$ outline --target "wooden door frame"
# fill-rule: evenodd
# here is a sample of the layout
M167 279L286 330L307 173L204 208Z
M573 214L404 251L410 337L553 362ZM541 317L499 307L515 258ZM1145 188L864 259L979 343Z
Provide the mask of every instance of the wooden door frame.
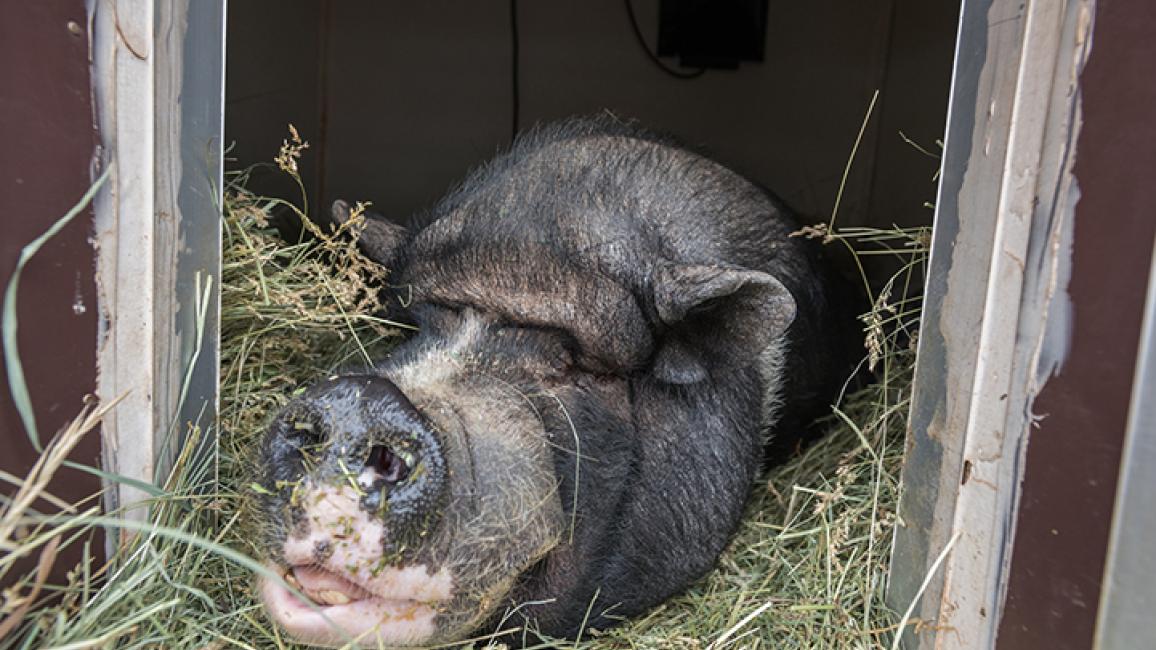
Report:
M922 622L905 630L907 648L1084 648L1092 644L1128 410L1156 223L1144 210L1156 211L1151 175L1156 174L1156 130L1137 116L1156 111L1156 85L1130 57L1146 50L1137 35L1155 22L1140 2L1097 3L1092 0L965 0L963 5L918 360L889 593L890 606Z
M149 483L162 484L175 448L193 425L208 433L217 411L219 278L220 274L225 0L89 0L93 37L93 76L100 137L113 173L96 200L97 279L101 308L98 393L104 398L125 397L103 422L104 464L109 471ZM108 491L107 509L143 519L145 511L131 507L147 499L146 491L122 482Z

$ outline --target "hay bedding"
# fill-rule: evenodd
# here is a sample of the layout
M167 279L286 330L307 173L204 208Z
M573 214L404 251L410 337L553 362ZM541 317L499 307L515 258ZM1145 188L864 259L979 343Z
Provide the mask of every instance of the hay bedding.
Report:
M221 408L214 455L197 455L200 433L193 431L144 524L128 525L134 533L106 565L82 561L63 585L46 584L35 570L3 594L0 648L293 648L265 618L251 591L255 536L245 512L251 501L250 456L265 420L304 384L337 368L355 367L381 355L405 331L370 314L381 313L375 286L387 271L361 256L353 243L359 221L332 235L304 220L315 239L299 244L284 243L268 225L273 211L305 213L288 201L256 197L245 190L247 171L234 175L227 191L221 291ZM895 341L909 340L918 316L918 299L890 300L891 294L908 295L908 287L886 286L865 321L878 383L845 398L830 419L828 435L764 476L743 524L715 571L679 597L618 628L564 645L583 650L642 648L885 648L891 645L897 618L882 602L897 499L913 354ZM116 514L102 516L95 498L51 517L21 505L44 493L44 485L75 441L95 427L104 407L90 407L48 446L42 463L0 513L0 578L12 571L17 557L32 556L47 568L64 544L88 544L86 533L98 526L125 527ZM909 286L922 264L928 234L923 231L838 231L824 224L801 233L862 251L896 256L905 263L895 280ZM294 133L276 160L297 181L296 162L306 145ZM484 639L465 646L489 647Z

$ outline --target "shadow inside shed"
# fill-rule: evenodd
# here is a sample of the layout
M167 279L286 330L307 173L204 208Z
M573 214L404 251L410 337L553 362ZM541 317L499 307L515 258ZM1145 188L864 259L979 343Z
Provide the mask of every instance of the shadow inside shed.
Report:
M231 168L269 160L292 122L313 147L302 163L302 176L311 203L325 206L337 198L371 201L377 211L397 220L432 204L471 169L510 143L515 115L519 129L555 119L607 110L669 133L779 194L809 222L829 220L843 181L845 167L876 89L880 95L861 138L838 205L840 226L906 227L930 224L935 162L905 139L936 152L943 133L959 4L898 0L870 3L749 1L766 8L763 60L682 79L662 72L646 55L660 47L660 1L636 0L633 5L643 43L632 28L626 3L614 0L577 3L496 1L358 2L247 0L229 5L225 140L233 144ZM249 189L270 195L293 196L297 191L274 171L255 174ZM871 270L877 284L893 269ZM667 67L677 69L677 58L664 58Z

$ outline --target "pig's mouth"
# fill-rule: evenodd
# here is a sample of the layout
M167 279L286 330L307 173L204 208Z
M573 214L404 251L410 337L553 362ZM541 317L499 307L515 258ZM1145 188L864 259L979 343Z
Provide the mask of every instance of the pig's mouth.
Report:
M307 601L275 581L266 579L261 587L266 606L276 621L298 640L317 645L344 646L352 641L354 647L377 647L381 644L395 645L420 643L433 637L436 631L435 621L439 599L423 600L377 591L316 565L299 565L288 568L270 566L281 574L285 582L306 597Z
M284 573L283 577L286 582L311 600L315 604L322 607L349 604L354 601L380 599L364 587L326 570L310 566L299 566L291 568Z

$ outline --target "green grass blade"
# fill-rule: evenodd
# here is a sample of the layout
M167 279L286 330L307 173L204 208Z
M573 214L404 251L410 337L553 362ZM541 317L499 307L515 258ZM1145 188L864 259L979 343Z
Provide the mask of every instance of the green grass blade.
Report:
M111 167L107 167L74 206L45 232L23 248L5 291L3 303L2 320L4 359L11 395L29 440L37 451L42 451L39 435L28 389L19 354L17 337L18 325L16 306L20 278L24 268L30 259L35 256L42 246L73 220L91 201L109 176Z

